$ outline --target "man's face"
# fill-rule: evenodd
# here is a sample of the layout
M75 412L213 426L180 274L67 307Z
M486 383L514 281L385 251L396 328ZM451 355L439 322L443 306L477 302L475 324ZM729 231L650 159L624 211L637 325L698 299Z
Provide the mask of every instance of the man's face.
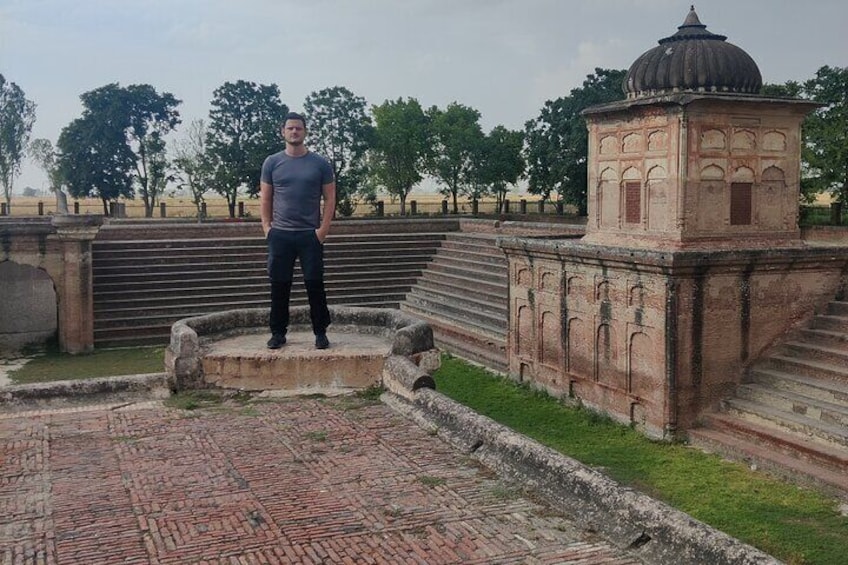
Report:
M306 132L303 122L296 119L288 119L283 126L283 137L287 144L296 146L303 145Z

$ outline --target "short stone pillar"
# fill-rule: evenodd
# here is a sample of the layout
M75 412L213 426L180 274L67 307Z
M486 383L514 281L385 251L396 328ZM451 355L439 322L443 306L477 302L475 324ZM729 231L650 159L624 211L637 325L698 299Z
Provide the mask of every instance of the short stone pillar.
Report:
M448 213L448 201L444 199L441 203L441 211L443 215L447 215Z
M477 199L476 198L472 200L472 215L477 215L479 211L479 203Z
M245 216L245 212L244 203L245 202L242 201L238 202L238 217L242 218Z
M417 214L417 201L413 200L411 201L410 202L410 215L414 216L415 215Z
M504 199L503 204L503 213L505 214L509 214L510 212L510 202L508 199Z
M103 221L102 216L88 215L81 216L61 215L53 217L52 224L61 243L62 272L53 278L57 286L59 346L62 351L70 353L81 353L94 350L94 330L92 268L92 243Z
M7 216L8 214L7 204L4 202L0 204L0 216Z
M77 215L80 213L80 205L79 201L75 201L73 204L74 214Z
M545 212L545 203L544 199L540 199L538 202L538 213L540 214L544 214Z
M384 213L384 203L382 200L376 202L376 215L379 217L383 217Z
M162 218L166 218L167 216L167 210L166 203L164 202L160 202L160 217Z
M830 222L833 225L837 225L837 226L842 224L842 218L843 202L833 202L830 206L831 217Z
M44 205L43 201L39 201L37 205L38 214L39 216L43 216L44 214Z
M520 213L523 215L527 214L527 203L526 199L521 199L519 204L520 208Z

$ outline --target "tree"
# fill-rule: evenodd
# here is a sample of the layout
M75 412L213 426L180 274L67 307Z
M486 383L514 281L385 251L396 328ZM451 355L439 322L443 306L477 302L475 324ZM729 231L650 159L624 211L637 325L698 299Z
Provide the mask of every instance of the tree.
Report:
M175 142L173 163L176 170L176 180L180 188L187 188L192 196L192 201L196 208L198 221L202 221L203 217L202 211L205 194L211 187L213 174L206 147L207 130L205 122L201 119L191 121L184 137Z
M454 214L458 213L457 197L459 193L465 193L472 188L472 167L474 154L478 151L483 142L484 135L479 124L480 114L477 110L454 102L448 105L447 109L443 111L433 106L428 112L433 143L427 166L428 172L443 186L441 193L452 198L452 208Z
M472 195L477 198L484 194L494 194L496 198L497 211L500 212L510 185L515 185L525 172L525 163L522 153L524 136L522 132L509 130L500 124L492 130L485 138L474 156L472 166L472 175L475 188Z
M7 209L11 210L11 197L14 180L20 173L20 169L35 119L35 103L27 99L23 90L13 82L8 82L0 73L0 182L3 188Z
M132 171L135 165L135 156L128 145L124 129L117 119L105 112L93 112L86 110L81 118L76 119L62 130L57 145L59 152L58 168L71 196L76 198L97 197L101 199L104 216L109 214L108 203L121 197L130 198L134 196Z
M390 194L400 199L402 216L406 213L405 202L408 195L417 183L423 179L422 175L429 146L428 135L428 119L418 101L412 97L405 100L400 98L395 101L385 101L382 105L373 107L372 111L375 123L375 142L370 161L372 173L377 184L382 187Z
M279 87L275 84L266 85L240 80L236 82L226 82L214 91L206 142L208 154L213 167L215 183L214 189L227 199L230 217L234 217L239 190L244 189L252 196L258 194L262 163L268 155L280 150L280 128L288 111L288 106L281 102Z
M547 199L551 192L557 192L559 200L577 206L579 215L585 215L587 211L587 185L588 131L581 111L590 106L620 100L625 96L621 85L627 71L596 68L594 74L588 75L582 86L571 90L569 96L546 102L539 116L525 124L526 150L529 177L528 190Z
M802 92L806 97L825 105L806 117L803 126L804 147L802 155L808 177L802 185L807 185L807 191L832 193L841 204L848 203L848 67L836 67L822 66L816 73L815 77L804 82Z
M373 127L371 119L367 112L367 104L364 98L356 96L344 87L338 86L311 93L305 101L304 108L309 130L309 144L330 161L335 175L337 202L336 209L341 216L350 216L355 210L357 196L363 186L366 172L365 161L366 154L373 142Z
M173 130L180 121L176 108L181 102L169 93L158 94L152 86L144 84L125 87L112 83L85 93L81 97L84 108L82 116L64 129L57 145L60 149L59 168L72 195L76 197L98 195L104 203L104 213L108 213L108 202L120 197L133 198L136 183L145 205L145 215L150 217L168 179L164 136Z
M179 114L176 108L182 102L169 93L158 94L152 86L143 84L127 86L123 94L126 103L129 122L127 132L130 144L137 157L135 161L136 181L139 186L139 191L145 206L145 217L152 217L157 201L164 192L167 183L170 178L168 174L169 165L166 154L166 145L164 136L173 131L180 122Z
M68 214L67 195L62 191L63 180L59 166L58 157L57 153L52 144L48 139L40 138L32 141L29 146L29 153L31 158L46 174L48 178L50 186L49 187L56 197L56 215Z
M51 191L55 193L59 191L63 183L58 164L58 155L49 139L39 138L32 141L29 145L29 153L30 157L47 175Z

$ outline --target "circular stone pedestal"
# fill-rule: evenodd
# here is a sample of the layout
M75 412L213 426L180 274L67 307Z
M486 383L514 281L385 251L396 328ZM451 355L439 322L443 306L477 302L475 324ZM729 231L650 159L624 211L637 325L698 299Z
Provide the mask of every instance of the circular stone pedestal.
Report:
M314 335L310 332L293 331L288 333L287 342L282 348L275 350L267 349L266 343L270 335L266 333L242 335L210 343L201 360L205 381L218 387L246 390L280 390L304 392L325 389L365 388L380 383L385 362L390 353L392 345L390 340L382 336L356 333L330 332L331 348L323 350L314 349Z

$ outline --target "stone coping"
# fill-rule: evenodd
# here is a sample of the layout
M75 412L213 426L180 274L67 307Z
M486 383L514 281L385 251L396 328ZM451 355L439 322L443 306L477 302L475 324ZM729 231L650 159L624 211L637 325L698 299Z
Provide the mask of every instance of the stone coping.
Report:
M165 353L165 366L170 387L173 391L209 387L204 378L203 359L211 342L234 336L268 331L270 311L266 308L251 309L237 309L183 319L174 323L171 329L171 339ZM429 324L399 310L357 307L330 307L332 323L330 333L336 328L340 331L355 332L382 336L389 341L388 357L412 358L434 349L433 332ZM290 308L290 331L309 327L309 309L306 305ZM328 350L330 356L327 362L332 362L332 350Z

